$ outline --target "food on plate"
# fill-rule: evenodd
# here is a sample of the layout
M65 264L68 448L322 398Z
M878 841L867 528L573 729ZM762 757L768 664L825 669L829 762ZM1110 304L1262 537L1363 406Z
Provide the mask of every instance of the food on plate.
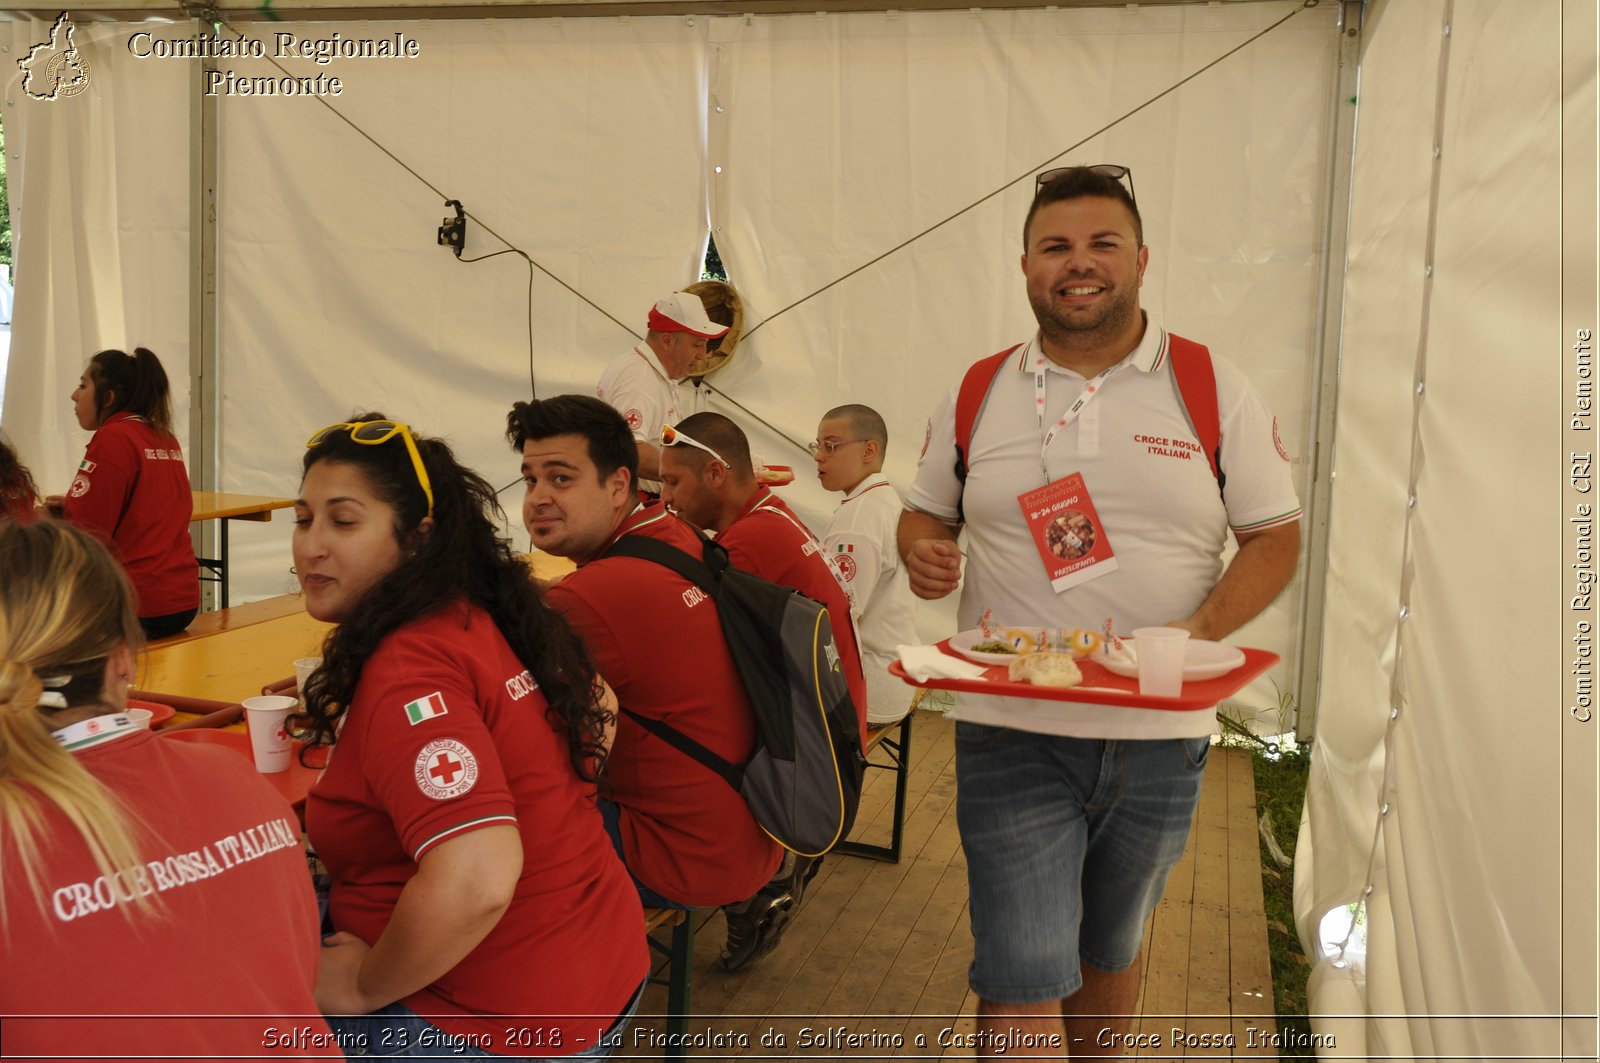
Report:
M1077 656L1090 656L1100 649L1102 643L1102 639L1099 633L1093 630L1085 629L1075 629L1065 638L1071 652Z
M1005 629L1003 638L1008 641L1012 648L1002 652L1025 653L1044 649L1050 640L1047 632L1041 629L1010 627Z
M1037 685L1059 687L1071 687L1079 685L1084 678L1071 653L1035 652L1020 656L1008 666L1010 680L1031 683Z
M1019 652L1011 643L998 639L992 639L976 643L971 647L972 651L982 653L1015 654Z

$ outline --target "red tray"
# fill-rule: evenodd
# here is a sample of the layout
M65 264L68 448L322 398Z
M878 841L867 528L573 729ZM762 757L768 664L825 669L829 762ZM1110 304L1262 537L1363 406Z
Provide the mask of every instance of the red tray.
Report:
M312 755L309 760L318 767L304 767L300 760L302 743L296 743L290 755L290 766L286 771L262 774L262 778L273 784L286 799L297 808L302 806L311 788L317 780L326 761L326 752ZM160 732L162 738L216 745L239 753L254 768L254 761L249 736L245 731L210 728L188 728Z
M1041 700L1049 700L1181 711L1206 710L1240 690L1279 661L1278 653L1239 646L1245 656L1244 664L1221 676L1184 683L1180 694L1171 698L1139 695L1137 679L1115 675L1091 658L1079 658L1077 662L1083 675L1083 685L1069 688L1043 686L1010 681L1007 665L985 667L982 679L937 678L919 682L909 677L898 659L889 665L890 673L914 686ZM936 644L943 651L956 659L966 660L951 650L947 639Z
M132 709L143 709L152 713L152 718L149 726L152 731L158 730L175 717L177 711L172 707L163 703L127 699L126 707Z

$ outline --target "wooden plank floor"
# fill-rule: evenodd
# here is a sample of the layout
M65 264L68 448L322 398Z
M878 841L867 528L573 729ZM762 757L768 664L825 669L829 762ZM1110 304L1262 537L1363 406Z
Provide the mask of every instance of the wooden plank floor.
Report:
M965 978L973 949L968 925L966 866L955 823L954 726L940 713L923 711L915 722L903 855L898 865L849 856L829 856L778 948L745 971L728 975L716 962L726 932L720 912L697 912L690 1055L695 1059L972 1057L958 1042L975 1031L975 1006ZM1146 1044L1126 1054L1151 1059L1277 1055L1269 1044L1275 1028L1260 877L1253 782L1248 751L1213 747L1188 851L1175 868L1148 930L1141 997L1131 1028ZM665 989L652 985L618 1058L661 1059ZM886 843L894 793L892 773L871 771L853 838Z

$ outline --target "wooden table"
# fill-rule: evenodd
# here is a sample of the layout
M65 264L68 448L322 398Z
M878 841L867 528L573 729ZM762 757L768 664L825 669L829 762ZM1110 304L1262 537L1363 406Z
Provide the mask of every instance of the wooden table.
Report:
M295 659L319 655L322 642L331 625L300 612L188 640L153 645L145 652L134 687L143 691L233 703L258 695L263 685L293 675Z
M274 510L292 507L293 499L207 491L193 491L192 496L193 509L191 523L207 520L218 520L220 524L218 551L218 558L197 558L199 566L213 573L211 580L219 584L221 607L229 606L228 558L229 554L229 522L233 520L270 521Z

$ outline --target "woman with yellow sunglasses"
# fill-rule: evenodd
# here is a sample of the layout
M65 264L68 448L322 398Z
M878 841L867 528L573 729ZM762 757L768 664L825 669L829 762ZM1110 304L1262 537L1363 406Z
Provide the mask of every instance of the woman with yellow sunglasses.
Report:
M609 842L592 800L596 770L611 736L614 703L577 638L539 596L528 569L499 534L493 488L456 461L448 446L374 412L322 430L308 441L293 542L295 566L312 616L337 623L323 647L323 666L306 682L304 727L334 750L306 805L308 835L334 880L316 997L337 1032L365 1043L367 1056L429 1044L456 1054L548 1059L601 1058L612 1053L634 1008L648 965L637 892ZM540 1032L508 1044L502 1015L524 1016L513 1025Z

